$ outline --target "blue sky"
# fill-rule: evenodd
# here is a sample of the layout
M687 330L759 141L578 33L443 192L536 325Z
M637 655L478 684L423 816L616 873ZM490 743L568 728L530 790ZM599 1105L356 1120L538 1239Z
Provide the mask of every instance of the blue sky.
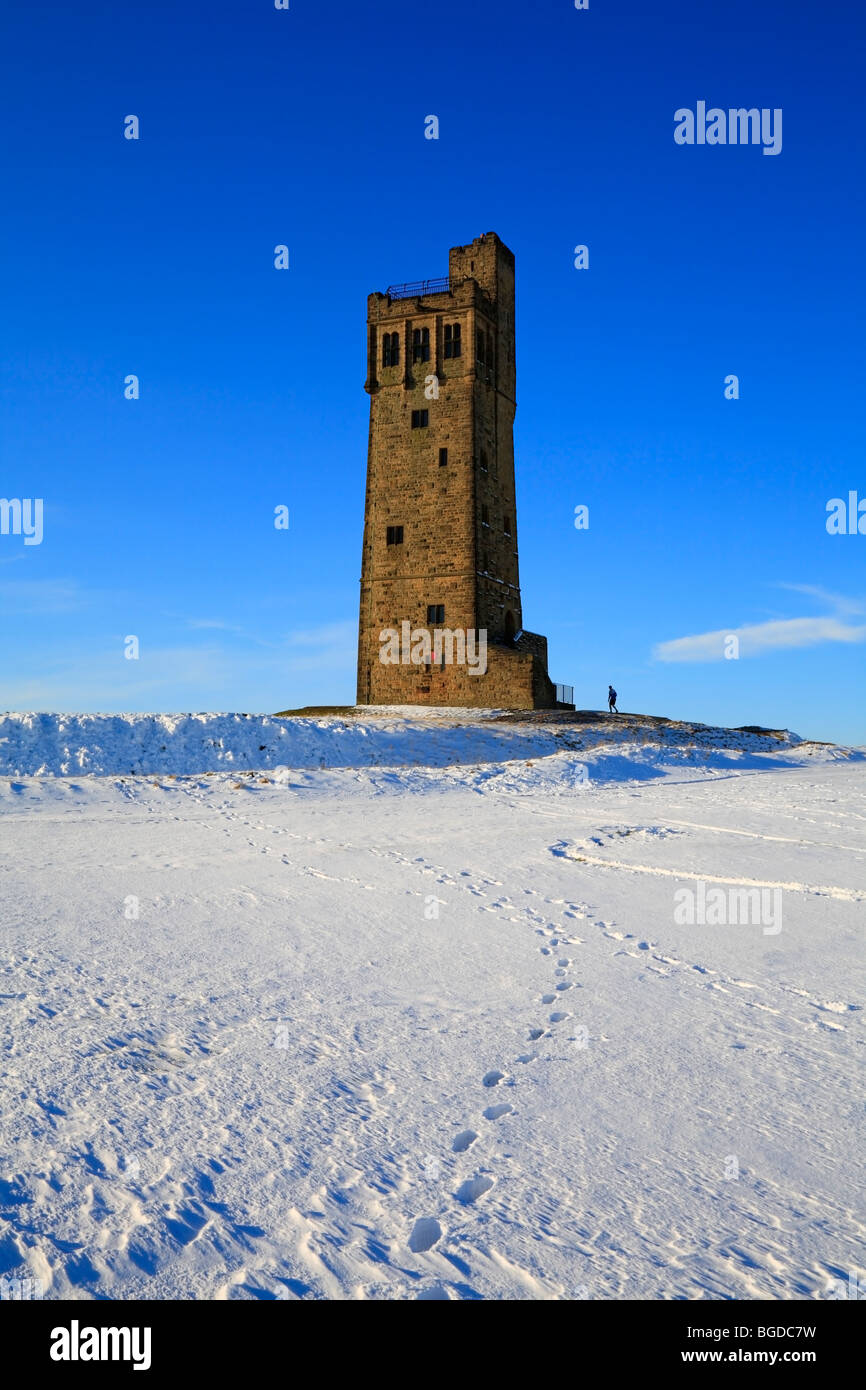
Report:
M827 535L826 502L854 491L865 499L862 222L864 21L859 5L734 0L726 5L555 0L416 6L294 0L285 12L262 0L189 6L169 3L8 6L1 25L3 174L0 498L44 498L43 544L0 534L0 707L91 711L217 709L257 711L353 701L368 399L364 392L366 295L391 283L446 274L448 247L495 229L517 259L518 407L515 438L524 623L549 636L552 677L574 685L578 706L598 709L612 680L623 708L719 723L788 726L807 736L865 743L866 535ZM783 149L675 144L674 111L707 106L783 109ZM741 633L740 659L722 660L708 633ZM140 117L140 140L122 138L126 115ZM123 399L127 374L140 377L140 400ZM440 140L424 140L426 115L440 117ZM574 529L575 505L590 506L589 530ZM589 270L574 269L574 245L589 246ZM274 270L274 246L285 243L292 266ZM140 660L124 659L124 637L139 637ZM289 531L272 526L277 505L289 506ZM727 375L739 376L740 399L724 399Z

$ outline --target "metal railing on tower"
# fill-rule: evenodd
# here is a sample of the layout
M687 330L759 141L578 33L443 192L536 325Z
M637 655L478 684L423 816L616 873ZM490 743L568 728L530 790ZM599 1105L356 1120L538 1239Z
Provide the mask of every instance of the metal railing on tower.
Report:
M439 293L445 293L450 292L450 277L442 278L389 286L387 292L389 299L393 300Z

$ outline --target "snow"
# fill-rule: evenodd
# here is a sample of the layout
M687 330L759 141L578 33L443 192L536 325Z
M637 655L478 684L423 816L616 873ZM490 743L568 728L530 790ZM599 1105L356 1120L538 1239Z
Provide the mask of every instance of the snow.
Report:
M283 718L247 714L65 715L32 713L0 715L0 775L29 776L87 774L162 773L189 774L232 768L245 769L351 767L420 765L438 767L457 762L499 762L552 753L558 749L629 743L636 734L680 758L715 750L722 741L735 754L778 751L779 739L731 731L719 731L696 725L647 730L635 722L601 719L597 725L584 726L562 723L511 722L499 711L484 712L398 709L386 714L344 718ZM795 735L785 735L784 747L800 744Z
M51 1298L378 1298L393 1299L826 1298L832 1281L863 1273L862 1126L866 761L862 752L778 737L626 719L579 724L456 711L362 713L341 718L278 719L253 715L0 716L0 860L3 942L0 958L0 1275L38 1278ZM680 924L674 894L701 882L781 893L781 928Z

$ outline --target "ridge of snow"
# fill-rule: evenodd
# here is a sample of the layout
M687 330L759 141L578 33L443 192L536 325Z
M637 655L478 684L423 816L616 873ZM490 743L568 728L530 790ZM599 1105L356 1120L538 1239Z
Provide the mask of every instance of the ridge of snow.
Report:
M438 768L542 759L564 753L584 755L607 780L651 777L660 762L701 766L765 765L768 757L797 767L812 762L864 757L862 751L803 742L794 734L757 734L696 724L658 725L632 715L588 724L495 718L497 711L400 711L351 716L283 717L234 713L114 714L9 713L0 715L0 776L185 775L224 771L310 770L328 768L417 767Z

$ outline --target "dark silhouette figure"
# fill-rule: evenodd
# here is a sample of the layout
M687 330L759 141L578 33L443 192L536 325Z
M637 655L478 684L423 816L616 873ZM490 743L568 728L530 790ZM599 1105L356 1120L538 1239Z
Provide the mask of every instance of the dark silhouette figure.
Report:
M616 707L617 693L612 686L609 686L609 693L608 700L610 712L618 713L618 709Z

